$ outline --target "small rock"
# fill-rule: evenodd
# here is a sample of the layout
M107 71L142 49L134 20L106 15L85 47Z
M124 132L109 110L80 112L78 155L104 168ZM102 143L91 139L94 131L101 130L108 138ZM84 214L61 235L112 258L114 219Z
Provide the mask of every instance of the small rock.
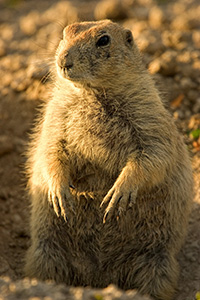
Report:
M26 145L27 145L25 140L21 138L17 137L14 138L14 142L15 148L17 153L23 153ZM27 116L27 112L25 111L23 112L22 110L21 115L21 116L26 118Z
M151 41L149 44L147 48L146 47L146 52L152 54L158 53L159 51L159 53L163 52L165 48L164 47L163 43L159 40L155 40L157 41L151 43Z
M185 118L188 119L191 117L192 112L189 110L185 110Z
M200 21L198 17L195 18L193 17L188 20L189 28L192 29L199 29L200 27Z
M195 70L196 69L195 71L197 75L196 77L200 79L200 59L199 59L195 61L194 62L192 66Z
M1 255L0 257L0 275L6 274L10 268L8 263Z
M149 8L145 6L134 6L133 4L131 5L130 5L129 9L129 13L130 17L138 20L145 21L147 20L149 15ZM145 22L146 24L147 27L149 25Z
M184 118L184 114L182 110L178 109L176 112L176 116L175 114L176 119L183 119Z
M185 51L181 53L178 53L177 57L177 61L183 63L191 63L192 59L191 52L189 51Z
M160 73L166 76L171 76L176 74L178 70L178 66L176 60L177 53L175 51L169 50L168 50L159 58L161 67L160 69Z
M154 73L158 72L166 76L171 76L176 74L178 70L178 66L176 60L176 52L168 50L162 55L158 58L153 61L149 66L149 68L150 72L154 74Z
M192 59L196 60L200 60L200 51L196 50L194 50L191 54ZM200 39L200 34L199 37ZM199 45L200 47L200 44Z
M25 77L26 76L20 76L22 77L15 78L11 83L11 87L14 91L18 92L22 92L22 91L26 90L31 83L30 79Z
M77 10L70 2L66 1L59 1L59 2L53 5L42 15L42 19L45 24L45 22L47 23L56 21L57 23L59 19L59 21L63 26L63 27L74 22L78 21L78 12Z
M104 0L102 1L101 1L97 4L95 9L94 14L96 20L109 19L116 21L119 20L125 19L128 15L127 16L127 11L124 6L123 3L123 1L119 0Z
M195 86L195 82L194 84L193 82L190 78L186 78L184 77L182 78L180 83L182 88L185 89L193 88Z
M10 138L7 136L3 135L1 136L0 137L0 156L2 156L11 152L14 150L14 145Z
M4 75L3 77L2 75L2 80L4 88L5 87L9 87L13 79L12 75L9 71L9 74L7 71Z
M189 27L189 25L188 18L186 14L181 14L177 16L176 16L174 20L173 20L171 24L171 28L174 30L180 30L182 31L191 29Z
M0 39L0 57L7 55L6 54L6 49L5 44L2 39L1 41Z
M2 89L1 92L2 96L7 96L10 92L10 87L6 87Z
M149 65L148 67L149 71L151 74L155 74L159 72L161 68L161 64L159 60L160 59L155 59L157 60L152 61Z
M14 34L14 28L11 24L10 26L7 22L7 24L3 24L1 27L1 39L6 40L4 41L9 41L13 40Z
M200 101L196 103L195 103L192 109L193 113L196 114L200 113Z
M20 21L20 28L23 33L30 36L35 34L37 30L38 26L40 23L40 16L38 12L36 11L32 11L26 16L21 18Z
M193 30L192 37L193 41L196 47L199 48L200 48L200 31L198 30L194 31Z
M138 48L139 48L141 52L147 52L146 49L148 49L150 43L148 39L144 36L139 36L137 39Z
M165 47L161 39L161 35L154 31L153 31L146 30L145 32L137 36L137 42L140 50L143 52L155 55L156 54L162 53L165 49Z
M173 30L173 32L169 30L164 30L162 35L162 39L163 43L166 47L173 47L179 43L180 39L180 34L181 36L180 32L174 32Z
M17 224L20 223L22 223L22 219L20 215L18 214L14 214L12 217L13 222Z
M194 102L196 99L197 101L197 99L199 96L199 92L196 90L192 90L192 89L188 91L187 95L189 99L190 100ZM198 105L197 106L198 108Z
M198 67L197 69L193 68L193 66L189 63L187 64L179 64L180 70L183 76L186 77L190 77L191 79L195 79L199 77L200 74L198 74L199 72Z
M180 74L176 74L174 77L174 80L179 83L180 83L181 79L181 75Z
M14 53L3 57L1 60L1 67L2 67L6 70L10 70L8 71L12 73L13 76L13 71L18 71L22 69L24 67L25 63L25 57L19 54Z
M198 114L193 115L190 120L188 126L189 129L198 129L196 128L200 127L200 113L196 113ZM200 98L197 99L199 104L200 106Z
M154 29L159 29L162 25L164 21L164 13L162 9L160 7L156 6L152 8L151 9L149 13L149 22L150 26Z

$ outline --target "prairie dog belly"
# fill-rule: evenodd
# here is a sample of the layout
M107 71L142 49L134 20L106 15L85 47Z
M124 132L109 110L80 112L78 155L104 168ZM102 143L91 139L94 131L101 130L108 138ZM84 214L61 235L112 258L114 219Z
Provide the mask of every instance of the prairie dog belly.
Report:
M71 119L67 121L66 128L66 150L69 155L72 176L75 180L86 176L91 178L91 174L97 174L102 176L102 182L105 177L109 177L113 181L119 174L119 173L125 164L130 153L132 153L136 150L137 146L133 141L134 139L134 129L127 119L124 121L122 116L115 116L112 120L112 116L109 116L109 119L105 118L97 118L94 113L93 117L88 117L85 115L78 115L75 119L75 116Z

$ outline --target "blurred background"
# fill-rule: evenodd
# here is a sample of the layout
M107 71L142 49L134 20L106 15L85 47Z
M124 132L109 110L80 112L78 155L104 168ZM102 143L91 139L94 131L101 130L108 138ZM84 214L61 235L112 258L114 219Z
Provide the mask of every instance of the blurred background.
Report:
M78 21L99 20L108 18L132 30L135 39L142 54L144 63L152 75L161 94L165 105L171 112L187 145L193 166L195 183L195 198L189 226L189 234L185 245L179 256L181 267L181 274L177 300L195 300L195 294L200 287L200 144L200 0L179 0L175 1L163 0L75 0L67 1L45 0L0 0L0 275L8 275L13 279L18 279L22 277L23 257L29 243L29 230L28 226L29 212L29 205L28 198L24 190L26 183L24 174L25 150L38 108L43 101L48 101L50 94L51 78L50 73L54 60L55 50L62 36L62 30L68 24Z
M168 93L165 97L170 103L175 112L175 118L188 119L191 115L200 111L199 75L200 75L200 5L198 0L180 0L176 1L162 0L104 0L100 1L90 0L57 1L53 0L0 0L0 41L1 75L2 79L0 88L3 88L3 95L8 92L7 87L11 85L12 90L19 92L33 90L33 79L40 80L48 73L50 64L53 60L55 50L62 35L62 30L66 25L77 21L98 20L107 18L117 22L132 30L136 41L143 54L144 61L149 71L153 74L156 81L165 83L161 87L161 92ZM34 98L33 92L30 97Z

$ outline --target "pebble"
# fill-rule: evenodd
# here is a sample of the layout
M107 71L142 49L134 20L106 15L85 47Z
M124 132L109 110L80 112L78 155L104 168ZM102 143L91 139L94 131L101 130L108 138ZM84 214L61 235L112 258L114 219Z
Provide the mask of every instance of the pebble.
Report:
M200 102L196 102L193 106L192 108L192 112L195 114L196 114L200 113Z
M188 77L183 77L180 82L181 86L183 89L187 89L195 87L197 85Z
M2 275L6 273L10 268L8 263L1 255L0 258L0 275Z
M137 39L137 44L141 52L146 52L146 49L148 49L150 43L147 38L143 36L139 36Z
M31 36L35 34L37 30L40 23L40 16L38 12L37 11L33 11L26 15L26 16L21 18L20 21L20 28L22 32L26 35Z
M19 77L16 77L11 83L11 85L10 85L13 90L17 92L22 92L26 90L30 85L31 84L31 80L28 78L27 78L23 75Z
M59 22L59 24L62 24L62 28L67 25L72 23L78 21L78 11L75 6L72 5L72 2L66 1L59 1L51 6L51 7L42 14L41 18L44 23L50 23L55 22L55 23Z
M149 66L149 69L152 74L159 72L160 73L165 76L171 76L175 75L178 71L178 66L176 60L176 52L169 50L168 50L158 58L151 62Z
M174 19L171 23L171 28L172 30L176 30L185 31L190 29L190 28L187 15L186 13L184 14L185 13L181 14L180 14L174 18Z
M10 137L9 137L5 135L1 135L0 138L0 157L13 151L14 149L14 145Z
M158 59L153 61L149 64L148 68L150 73L153 74L157 73L159 72L161 68L161 64L159 60L160 59Z
M151 28L155 29L159 29L162 25L164 21L165 17L163 10L159 7L157 6L155 6L151 8L149 14L149 23L151 27Z
M149 8L145 6L137 6L139 7L132 5L128 11L128 15L129 15L133 18L137 19L137 23L139 21L145 21L146 27L148 24L146 21L148 18L149 12Z
M196 101L199 96L199 92L195 90L190 89L187 94L189 100L194 101L192 102ZM196 104L198 104L197 101ZM198 105L197 106L198 108Z
M198 30L194 30L192 34L192 38L196 48L199 49L200 49L200 31Z
M18 214L14 214L12 217L13 222L16 224L22 223L22 219L20 215Z
M8 24L4 24L0 25L0 27L1 39L7 42L13 39L14 35L14 27L12 25Z
M103 0L99 2L98 2L95 9L94 14L95 20L110 19L114 21L122 20L128 17L128 13L124 5L122 0Z
M0 40L0 57L7 55L6 54L6 48L5 44L3 40Z
M163 44L167 47L174 47L172 48L176 47L176 46L180 41L181 36L181 32L177 31L179 32L174 31L176 32L169 30L164 30L163 35L162 33L162 38Z
M178 66L176 61L177 53L175 51L171 50L168 50L164 52L164 54L160 57L161 63L161 70L160 70L162 74L167 76L171 76L177 73L178 69Z

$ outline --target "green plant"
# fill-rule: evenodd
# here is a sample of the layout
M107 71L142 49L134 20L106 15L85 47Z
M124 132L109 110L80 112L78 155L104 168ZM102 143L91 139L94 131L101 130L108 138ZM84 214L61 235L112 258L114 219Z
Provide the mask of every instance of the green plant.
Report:
M190 135L191 135L193 139L198 139L200 136L200 129L199 128L194 130L193 129L190 133Z
M95 296L94 294L94 299L97 300L103 300L103 296L100 294L96 294Z
M200 291L197 292L195 298L196 296L196 300L200 300Z

